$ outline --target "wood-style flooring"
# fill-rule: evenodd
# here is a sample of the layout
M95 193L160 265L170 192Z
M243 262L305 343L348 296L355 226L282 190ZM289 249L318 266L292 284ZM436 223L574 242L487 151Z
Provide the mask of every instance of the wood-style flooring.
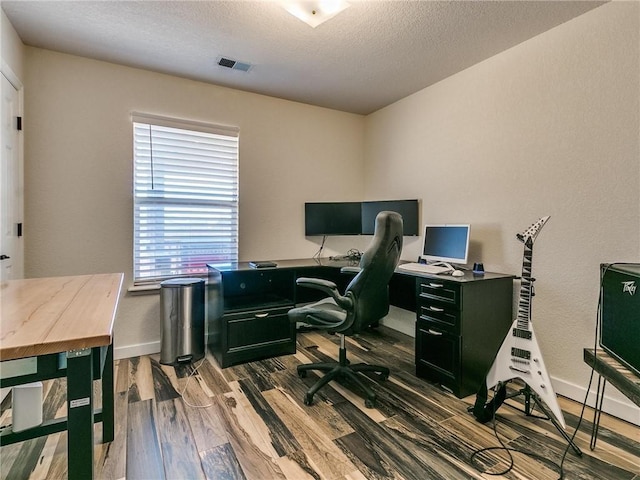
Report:
M476 398L459 399L437 386L414 376L414 339L383 327L348 340L349 360L388 365L392 373L387 381L367 380L379 396L377 408L367 410L356 386L334 381L317 393L312 407L303 404L304 391L319 378L313 373L302 379L296 375L297 364L337 358L338 337L319 332L298 333L298 353L222 369L209 354L194 375L192 366L171 367L160 364L158 354L116 361L116 429L114 442L95 445L96 478L105 479L337 479L404 479L408 480L453 479L559 479L558 466L568 446L550 421L527 416L515 408L503 405L497 412L497 440L492 423L480 425L466 409ZM570 449L563 463L564 479L640 479L640 428L603 414L596 450L589 449L592 414L588 409L575 441L584 454L580 458ZM66 479L66 432L0 448L1 479ZM45 382L45 418L65 415L64 380ZM580 416L581 404L560 398L568 426L566 431L572 435ZM10 423L10 398L3 403L0 423ZM500 447L501 443L513 450L490 450L471 459L473 452L488 447ZM509 471L495 477L488 473L509 470L509 452L514 462ZM96 425L96 443L101 437L100 424Z

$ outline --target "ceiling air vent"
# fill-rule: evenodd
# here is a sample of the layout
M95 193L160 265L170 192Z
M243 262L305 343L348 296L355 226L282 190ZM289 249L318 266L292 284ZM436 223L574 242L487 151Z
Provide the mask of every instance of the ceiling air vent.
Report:
M217 64L223 67L228 68L234 70L239 70L244 72L248 72L251 69L252 65L248 63L239 62L225 57L218 57Z

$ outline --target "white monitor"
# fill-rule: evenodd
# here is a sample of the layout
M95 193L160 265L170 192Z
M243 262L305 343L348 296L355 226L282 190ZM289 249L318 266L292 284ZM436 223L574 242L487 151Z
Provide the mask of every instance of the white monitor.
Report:
M446 262L458 264L466 264L468 256L469 237L470 225L461 225L426 225L424 239L422 258L428 263L437 262Z

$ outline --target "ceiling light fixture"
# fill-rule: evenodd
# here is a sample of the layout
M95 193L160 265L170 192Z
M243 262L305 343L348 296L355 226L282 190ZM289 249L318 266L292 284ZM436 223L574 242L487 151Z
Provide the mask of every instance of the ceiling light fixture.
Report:
M314 28L332 18L350 6L345 0L327 0L307 1L303 0L297 1L288 1L284 0L282 5L288 12Z

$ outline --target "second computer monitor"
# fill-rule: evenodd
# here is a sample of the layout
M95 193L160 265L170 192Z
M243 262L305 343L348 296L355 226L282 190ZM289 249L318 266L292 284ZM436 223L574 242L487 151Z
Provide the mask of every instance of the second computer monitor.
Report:
M393 211L399 213L403 219L403 236L415 236L419 235L419 203L417 199L412 200L369 201L362 202L362 234L369 235L374 235L376 215L382 211Z
M426 225L425 230L422 258L428 262L445 262L459 264L466 264L468 256L469 238L470 225L466 224L460 224L456 225Z

